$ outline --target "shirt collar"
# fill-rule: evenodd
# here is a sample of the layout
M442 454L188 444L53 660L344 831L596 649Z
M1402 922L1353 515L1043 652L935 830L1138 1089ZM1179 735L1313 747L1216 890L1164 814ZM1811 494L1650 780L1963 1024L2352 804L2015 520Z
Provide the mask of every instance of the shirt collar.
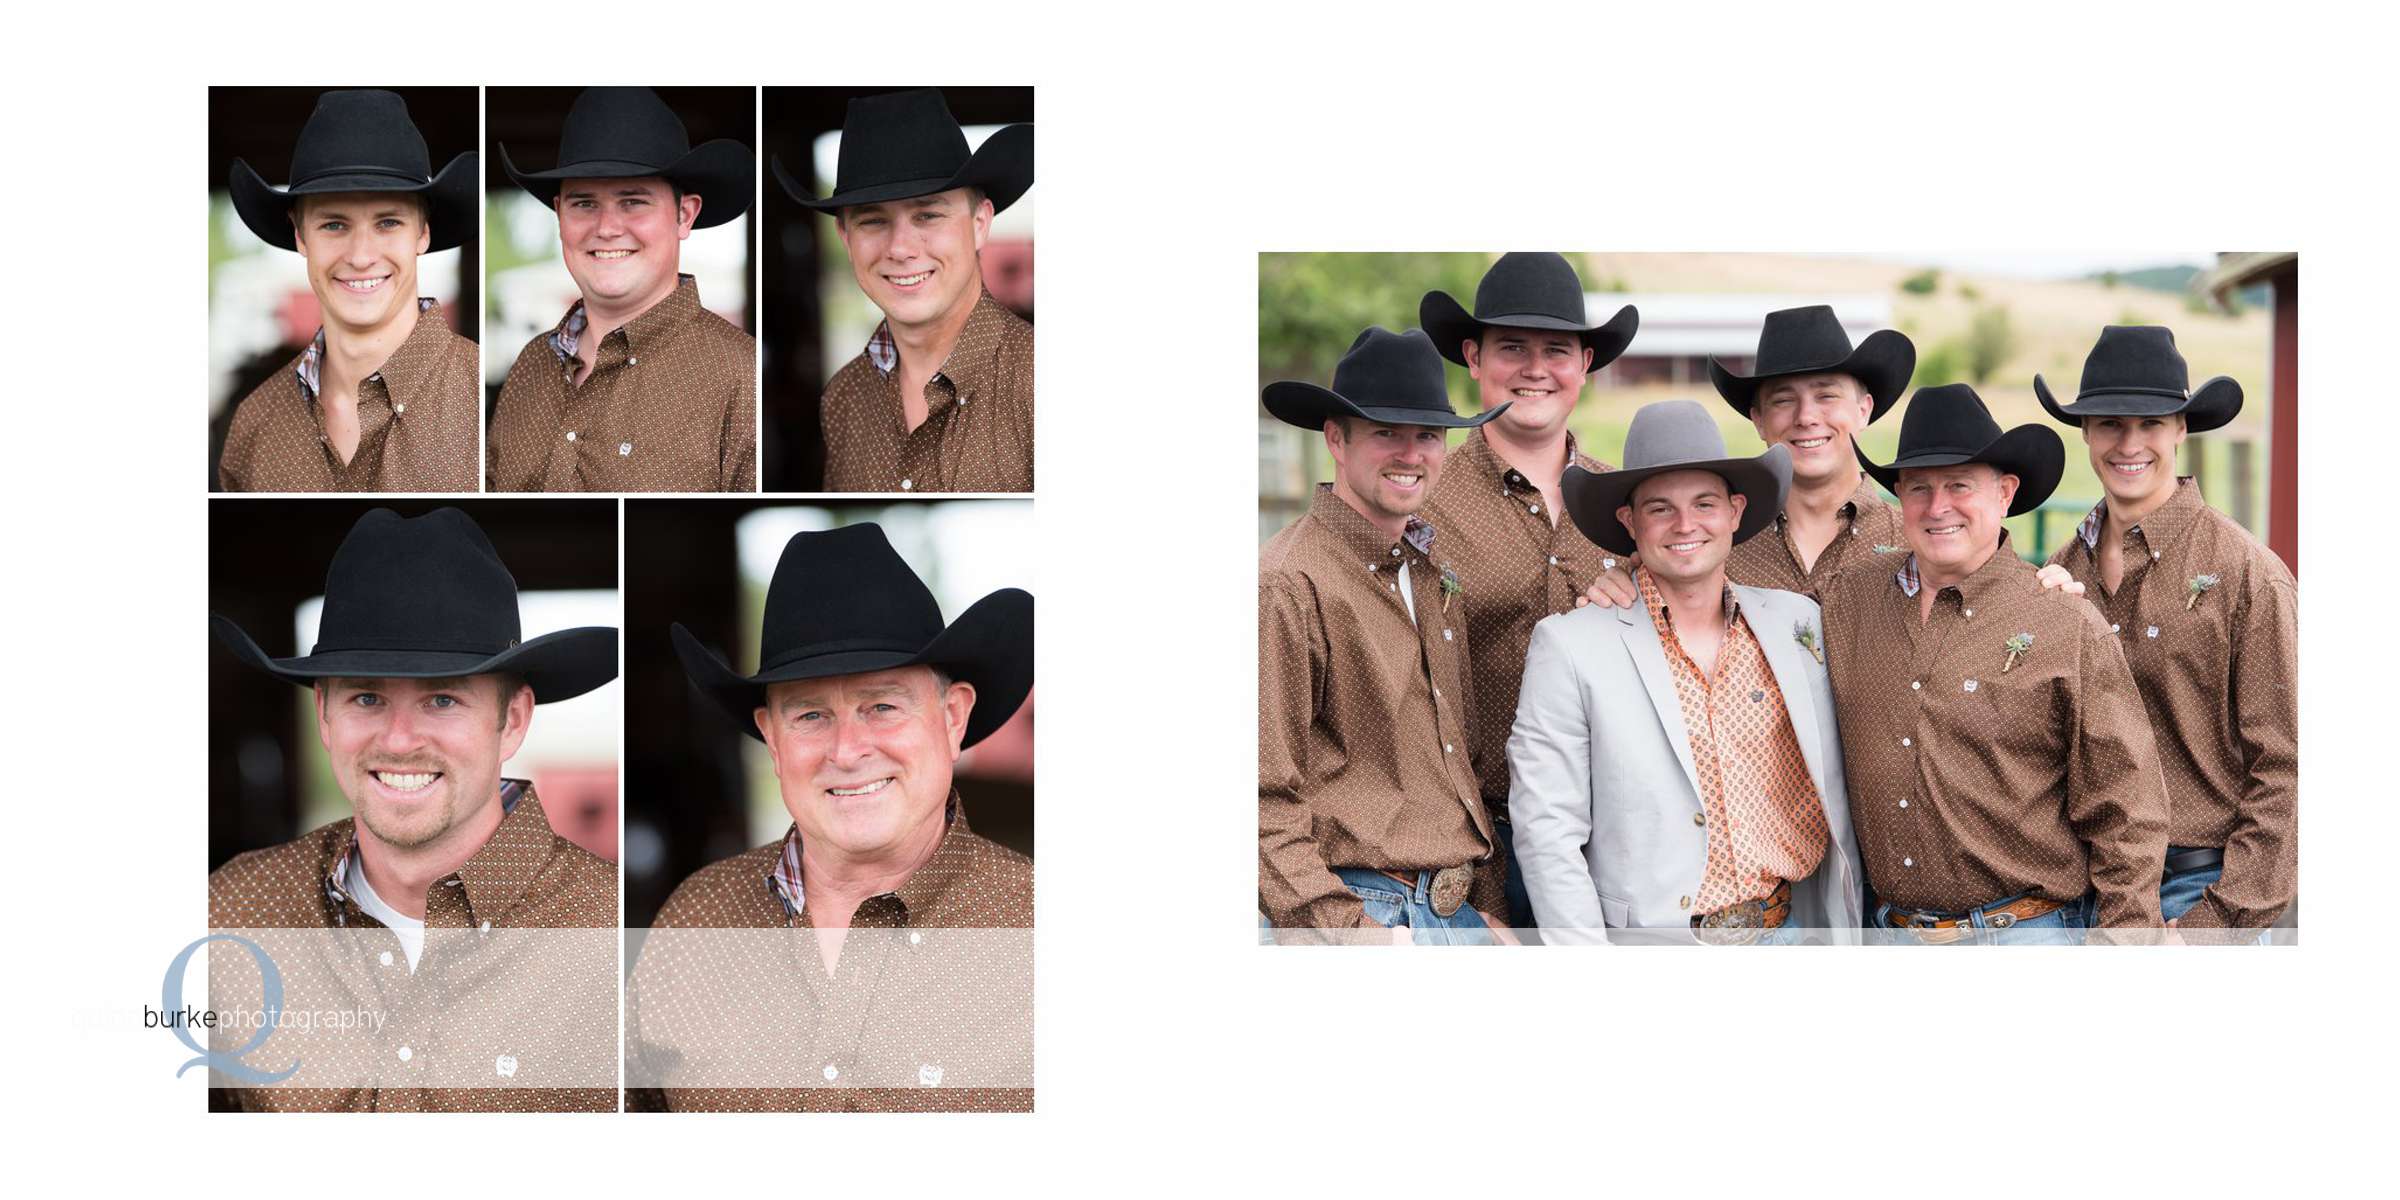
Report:
M522 895L547 858L553 833L529 780L503 779L499 788L504 817L494 833L455 874L456 882L445 880L446 885L465 887L469 910L489 916L504 912ZM350 898L346 885L348 866L359 847L354 823L325 875L326 894L337 912Z
M1997 549L1984 565L1954 587L1960 594L1962 602L1969 607L1986 602L1989 593L2021 568L2032 570L2013 552L2009 532L2003 527ZM1908 597L1915 598L1921 590L1922 582L1915 554L1910 552L1896 575L1897 586Z
M2140 533L2145 543L2154 550L2162 550L2180 540L2205 506L2195 477L2179 477L2170 497L2130 530ZM2088 550L2096 551L2099 537L2105 525L2106 503L2105 498L2078 526L2076 536Z
M1397 551L1404 545L1429 562L1436 528L1421 516L1412 515L1406 523L1402 539L1390 538L1336 494L1331 484L1319 484L1310 511L1310 516L1326 526L1354 555L1371 566L1388 565L1392 559L1402 557Z
M932 857L908 877L892 894L899 900L905 912L922 913L930 909L958 878L964 874L967 861L965 834L956 821L960 800L954 787L948 801L945 819L945 832ZM769 891L782 905L787 918L796 919L805 907L805 891L801 868L802 838L795 822L788 830L781 849L765 879Z
M1481 428L1472 431L1446 465L1445 473L1471 472L1477 479L1496 481L1505 496L1538 490L1522 473L1511 467L1492 448ZM1568 463L1596 473L1612 469L1580 451L1571 430L1565 435Z
M1637 588L1645 607L1662 637L1672 636L1673 630L1671 615L1665 596L1647 569L1637 567L1635 573ZM1721 598L1722 610L1726 626L1730 628L1739 615L1738 599L1729 580L1724 586Z
M623 334L629 351L637 353L652 343L664 340L704 311L698 297L696 278L689 274L679 274L677 286L669 295L638 315L614 332ZM576 356L588 324L584 302L579 298L569 309L549 337L550 348L562 363Z
M1848 522L1851 534L1855 536L1858 532L1858 518L1860 513L1870 510L1870 506L1880 506L1883 502L1877 485L1862 470L1859 485L1836 511ZM1775 519L1779 529L1788 525L1788 509L1778 511Z
M384 375L387 389L396 399L403 399L415 379L413 355L405 359L401 351L436 329L446 334L447 328L440 315L438 300L420 296L417 300L419 318L410 335L377 372ZM322 363L326 350L326 334L321 325L311 343L302 353L294 368L305 399L313 403L321 386Z
M970 392L981 382L988 362L959 356L959 347L971 344L996 344L997 338L975 339L997 325L1005 324L1013 315L987 291L982 292L936 376L948 379L959 392ZM897 347L887 319L879 323L863 352L880 374L889 376L896 370L898 363Z

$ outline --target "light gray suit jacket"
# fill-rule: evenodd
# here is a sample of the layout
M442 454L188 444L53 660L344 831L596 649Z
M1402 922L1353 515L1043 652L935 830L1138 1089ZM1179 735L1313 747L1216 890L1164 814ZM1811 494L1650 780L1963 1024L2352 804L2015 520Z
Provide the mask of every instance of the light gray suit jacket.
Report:
M1546 943L1693 942L1686 900L1698 893L1705 864L1706 830L1693 817L1703 811L1687 733L1669 666L1652 618L1638 605L1628 608L1587 607L1545 618L1534 628L1508 751L1515 855ZM1796 593L1735 586L1737 601L1782 692L1800 748L1823 802L1832 844L1815 874L1794 884L1791 921L1807 929L1831 929L1836 942L1857 942L1864 908L1864 880L1848 810L1841 749L1827 668L1795 639L1794 624L1803 622L1823 638L1818 604Z

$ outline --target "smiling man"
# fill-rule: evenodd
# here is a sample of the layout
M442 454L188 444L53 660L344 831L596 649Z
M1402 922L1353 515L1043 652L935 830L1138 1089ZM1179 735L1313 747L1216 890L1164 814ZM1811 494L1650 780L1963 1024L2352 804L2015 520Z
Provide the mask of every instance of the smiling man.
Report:
M2161 912L2191 941L2261 941L2296 893L2297 680L2296 585L2287 567L2239 525L2204 502L2195 479L2175 476L2175 453L2189 434L2220 429L2240 412L2243 391L2235 380L2220 375L2194 390L2171 331L2163 327L2106 327L2087 358L2076 397L2062 406L2037 374L2034 391L2053 418L2080 428L2105 497L2052 559L2090 587L2137 680L2154 732L2173 810L2160 894Z
M443 508L413 519L379 508L359 519L330 561L317 641L307 655L273 659L227 618L212 617L213 635L245 665L312 688L316 728L335 781L355 813L288 843L235 857L208 878L212 930L338 929L366 933L366 947L387 946L365 964L371 998L401 1023L430 1025L425 1056L405 1046L366 1083L346 1077L340 1086L253 1087L235 1093L239 1107L312 1110L433 1109L614 1109L613 1088L411 1087L398 1082L478 1054L473 1035L441 1025L442 989L487 968L459 955L460 942L427 937L495 928L609 928L616 924L616 868L552 832L531 782L501 775L528 733L537 705L567 700L605 684L616 675L616 630L584 626L522 640L514 582L481 529L459 509ZM531 1012L516 1047L542 1040Z
M1568 424L1589 377L1622 354L1636 333L1640 314L1628 304L1602 325L1587 325L1584 288L1572 264L1560 253L1502 254L1478 283L1473 314L1440 290L1423 295L1419 321L1443 357L1465 368L1476 382L1482 411L1501 414L1465 438L1448 465L1426 516L1451 535L1450 560L1466 590L1460 594L1472 652L1467 668L1475 715L1468 732L1472 762L1504 856L1510 844L1509 773L1505 752L1529 642L1537 621L1572 608L1602 569L1603 555L1572 521L1561 519L1560 479L1570 465L1594 472L1612 469L1580 451ZM1521 929L1534 923L1520 875L1512 862L1506 869L1508 923Z
M1278 942L1385 940L1397 944L1487 944L1508 940L1496 833L1469 760L1470 698L1464 678L1470 640L1458 598L1464 584L1420 510L1440 484L1450 429L1480 427L1506 413L1506 402L1475 417L1459 417L1449 406L1441 357L1426 334L1369 328L1335 366L1331 389L1297 380L1272 383L1261 400L1275 418L1322 436L1335 464L1335 481L1319 487L1308 513L1265 543L1259 559L1259 905Z
M827 381L819 415L826 446L825 490L837 492L1025 492L1033 490L1033 328L985 291L979 255L996 214L1015 202L1033 183L1033 127L1029 124L1005 125L972 153L938 89L924 88L853 99L847 109L832 194L817 199L776 160L772 168L788 195L807 208L833 214L859 288L885 317L862 352Z
M2063 474L2064 446L2051 429L2029 424L2003 433L1971 388L1955 384L1919 390L1905 415L1895 462L1879 466L1858 455L1867 472L1898 495L1908 553L1870 557L1823 585L1824 649L1841 709L1840 729L1858 844L1878 906L1868 925L1881 939L1906 942L2079 941L2087 928L2158 930L2158 889L2169 810L2149 722L2117 638L2090 601L2039 586L2009 545L2003 520L2039 507Z
M309 347L239 403L219 460L219 487L225 491L375 492L473 491L479 351L473 342L450 331L439 303L418 295L417 262L422 255L459 246L477 222L476 155L459 154L435 176L425 143L399 94L358 89L323 93L294 146L289 187L273 189L244 160L234 161L229 188L236 211L253 234L274 247L301 252L323 323Z
M757 673L744 677L677 624L672 639L691 682L743 731L765 743L791 827L781 839L698 870L664 902L637 965L626 1009L632 1108L845 1111L1023 1111L1032 1108L1030 1042L973 1017L998 994L1000 1012L1030 998L1030 936L1022 932L949 937L932 931L1032 929L1033 863L967 830L952 777L960 754L1000 728L1024 701L1033 684L1033 597L1013 587L983 597L946 626L932 593L872 523L794 535L782 551L766 597ZM697 930L796 930L790 939L722 936ZM959 970L960 946L979 969Z
M1598 546L1619 556L1640 552L1640 610L1589 607L1549 617L1535 627L1507 751L1516 851L1545 942L1607 944L1610 939L1719 944L1796 944L1806 938L1855 943L1863 914L1864 880L1851 830L1831 683L1816 649L1821 614L1808 597L1729 583L1725 565L1738 544L1770 528L1790 482L1789 449L1777 444L1755 459L1728 458L1715 418L1694 401L1665 401L1638 410L1627 436L1624 471L1567 470L1563 482L1567 512Z
M526 344L503 385L491 422L487 458L491 488L502 491L756 491L756 339L702 306L694 278L679 272L681 243L695 230L730 222L748 209L755 181L754 159L749 148L727 138L692 147L682 121L647 87L597 87L580 94L566 116L555 168L521 172L502 147L502 162L512 180L556 212L562 256L581 296L555 328Z

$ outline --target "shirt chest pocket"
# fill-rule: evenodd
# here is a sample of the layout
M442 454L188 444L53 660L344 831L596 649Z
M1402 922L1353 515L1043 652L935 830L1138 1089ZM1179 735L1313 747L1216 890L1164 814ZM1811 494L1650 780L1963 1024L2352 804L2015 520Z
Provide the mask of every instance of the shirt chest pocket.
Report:
M2012 668L1997 662L1981 673L1970 673L1952 683L1958 694L1952 704L1952 739L1965 745L1986 747L2016 755L2063 754L2065 743L2058 709L2064 681L2057 673L2029 660L2030 655L2022 655Z
M586 449L587 462L597 458L600 472L626 488L636 490L714 490L718 485L722 411L697 393L652 387L628 390L616 406L608 429Z

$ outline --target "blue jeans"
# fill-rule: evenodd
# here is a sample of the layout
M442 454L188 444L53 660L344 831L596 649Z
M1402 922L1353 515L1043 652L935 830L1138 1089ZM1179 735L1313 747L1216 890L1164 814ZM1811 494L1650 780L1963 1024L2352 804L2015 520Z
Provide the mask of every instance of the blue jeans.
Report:
M2004 945L2078 945L2084 942L2093 912L2093 898L2088 895L2045 914L2000 928L1991 924L1985 913L2014 899L1998 901L1964 914L1972 929L1953 944ZM1893 906L1879 901L1873 908L1864 940L1868 945L1908 945L1927 944L1917 932L1889 925ZM1946 919L1962 914L1938 914ZM1933 931L1942 935L1951 931Z
M2160 891L2160 906L2163 919L2177 920L2198 904L2207 889L2221 877L2222 867L2220 863L2202 869L2163 875ZM2256 940L2257 944L2270 944L2271 930L2260 930ZM2201 931L2193 931L2196 939Z
M1463 904L1449 917L1439 916L1432 908L1429 890L1434 871L1418 871L1413 888L1377 871L1363 868L1335 868L1334 872L1365 905L1367 918L1386 927L1409 927L1416 945L1492 945L1496 943L1480 914L1471 905Z
M1536 922L1530 903L1529 895L1515 850L1511 824L1505 820L1494 820L1494 838L1504 848L1505 864L1504 887L1506 910L1503 915L1508 924L1526 944L1537 944Z

